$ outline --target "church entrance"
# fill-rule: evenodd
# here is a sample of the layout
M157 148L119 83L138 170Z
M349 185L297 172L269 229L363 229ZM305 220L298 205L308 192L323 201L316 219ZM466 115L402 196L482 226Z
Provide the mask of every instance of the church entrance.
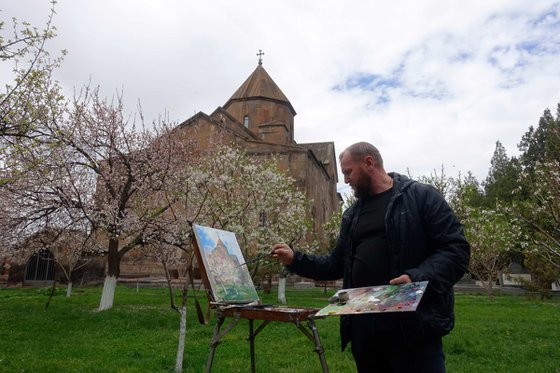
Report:
M54 280L55 267L54 262L54 258L51 252L46 249L41 249L41 250L33 254L27 263L26 268L24 282L25 285L42 285L51 284Z

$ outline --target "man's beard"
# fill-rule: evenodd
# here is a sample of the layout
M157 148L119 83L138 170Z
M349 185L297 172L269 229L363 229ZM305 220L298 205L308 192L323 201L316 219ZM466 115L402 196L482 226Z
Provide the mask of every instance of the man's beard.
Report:
M354 194L355 197L358 198L358 199L368 195L369 193L370 192L366 189L368 188L353 188Z
M369 195L371 187L369 178L367 176L363 171L359 175L358 179L356 181L355 185L351 186L354 192L354 196L357 198L361 198Z

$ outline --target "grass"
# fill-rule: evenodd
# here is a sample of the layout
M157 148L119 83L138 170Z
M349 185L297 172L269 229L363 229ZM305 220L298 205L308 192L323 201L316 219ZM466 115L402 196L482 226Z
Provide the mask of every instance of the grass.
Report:
M178 314L169 308L166 289L131 289L118 286L113 310L97 312L101 288L82 288L71 298L56 296L46 310L47 293L34 289L0 289L0 372L170 372L174 370L179 320ZM498 296L491 300L483 295L458 295L456 303L457 324L453 332L443 339L448 372L560 372L560 301L556 299L544 301L531 300L517 296ZM319 360L310 341L290 323L271 323L255 338L257 372L320 372ZM246 372L250 370L249 348L245 338L247 334L247 321L243 320L223 340L216 353L213 372ZM206 326L198 324L191 297L189 299L186 348L184 366L188 372L203 372L215 323L215 318ZM350 351L340 352L337 316L316 321L324 347L330 372L355 372L354 363ZM321 289L305 291L288 290L288 302L294 306L324 306L330 294L324 295ZM262 296L265 303L275 303L275 294Z

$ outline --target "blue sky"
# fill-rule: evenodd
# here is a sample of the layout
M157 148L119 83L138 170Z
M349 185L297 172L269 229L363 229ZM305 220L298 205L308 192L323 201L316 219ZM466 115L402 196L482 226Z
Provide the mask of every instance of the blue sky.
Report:
M449 176L470 171L481 181L486 177L496 141L501 141L510 155L517 155L517 144L530 125L536 125L545 108L555 111L560 98L560 5L559 1L477 0L465 2L446 2L435 0L351 1L322 0L261 2L255 0L236 2L223 0L198 2L167 0L158 1L138 0L60 0L55 21L60 36L47 46L53 51L67 49L69 53L56 76L68 93L90 81L109 97L123 89L128 111L134 111L139 100L148 121L165 112L174 121L181 122L199 111L209 113L226 102L257 65L257 51L264 50L263 65L288 98L298 114L295 119L295 140L300 143L334 141L337 153L356 141L368 141L379 147L384 157L387 171L425 175L444 166ZM9 1L0 0L1 18L8 21L13 16L39 24L47 18L48 2L44 0Z

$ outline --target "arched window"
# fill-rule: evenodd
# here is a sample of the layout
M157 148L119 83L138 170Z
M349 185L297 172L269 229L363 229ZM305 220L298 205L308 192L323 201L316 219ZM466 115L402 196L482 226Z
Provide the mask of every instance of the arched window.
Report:
M249 116L247 115L245 115L243 119L243 123L246 128L249 128L250 120Z
M37 252L33 254L27 263L24 281L28 283L33 282L50 282L54 280L54 271L55 267L54 262L54 258L52 254L48 249L42 249Z

